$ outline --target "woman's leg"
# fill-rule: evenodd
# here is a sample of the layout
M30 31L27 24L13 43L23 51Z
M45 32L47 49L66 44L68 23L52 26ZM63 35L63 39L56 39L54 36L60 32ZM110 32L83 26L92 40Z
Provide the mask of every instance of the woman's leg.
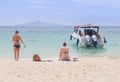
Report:
M14 47L13 46L14 50L14 59L16 60L17 59L16 56L16 48Z
M20 48L17 48L16 51L17 52L16 56L17 62L19 60L19 56Z

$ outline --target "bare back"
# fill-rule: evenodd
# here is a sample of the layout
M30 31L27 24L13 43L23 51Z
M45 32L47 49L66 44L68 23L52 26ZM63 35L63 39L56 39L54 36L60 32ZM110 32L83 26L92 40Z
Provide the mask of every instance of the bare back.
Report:
M65 47L62 47L60 52L61 56L61 59L69 59L69 48Z
M16 45L20 45L21 37L18 35L16 35L12 37L13 44Z
M66 47L62 47L64 48L61 48L62 53L64 54L68 54L69 49Z

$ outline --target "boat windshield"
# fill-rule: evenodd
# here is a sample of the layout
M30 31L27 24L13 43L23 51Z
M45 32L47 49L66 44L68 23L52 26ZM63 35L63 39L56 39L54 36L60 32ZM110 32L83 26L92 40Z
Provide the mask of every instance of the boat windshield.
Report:
M78 32L78 28L74 28L74 32L77 33Z
M87 33L87 35L91 36L94 35L92 34L97 35L97 33L95 29L87 28L85 29L84 30L85 36Z

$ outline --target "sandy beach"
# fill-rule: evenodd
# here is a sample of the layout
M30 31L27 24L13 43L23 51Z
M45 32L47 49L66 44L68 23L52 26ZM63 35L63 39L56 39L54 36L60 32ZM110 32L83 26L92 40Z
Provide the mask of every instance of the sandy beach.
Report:
M100 57L81 57L80 56L79 61L74 62L72 61L68 62L64 61L57 61L57 59L52 60L52 62L33 62L32 59L22 59L19 61L18 62L11 59L1 59L0 62L0 82L120 82L120 58L116 58Z

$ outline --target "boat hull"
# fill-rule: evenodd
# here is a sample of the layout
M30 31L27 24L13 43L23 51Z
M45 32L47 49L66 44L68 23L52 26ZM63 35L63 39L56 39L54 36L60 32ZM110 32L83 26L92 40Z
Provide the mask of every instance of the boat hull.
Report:
M85 39L87 38L84 36L79 36L78 34L74 33L70 35L73 37L71 38L78 40L79 40L78 45L76 46L86 47L103 47L104 45L104 38L100 35L96 42L97 42L96 45L97 46L94 46L94 43L92 39L91 40L91 36L89 41ZM77 42L76 41L76 43L77 43Z

